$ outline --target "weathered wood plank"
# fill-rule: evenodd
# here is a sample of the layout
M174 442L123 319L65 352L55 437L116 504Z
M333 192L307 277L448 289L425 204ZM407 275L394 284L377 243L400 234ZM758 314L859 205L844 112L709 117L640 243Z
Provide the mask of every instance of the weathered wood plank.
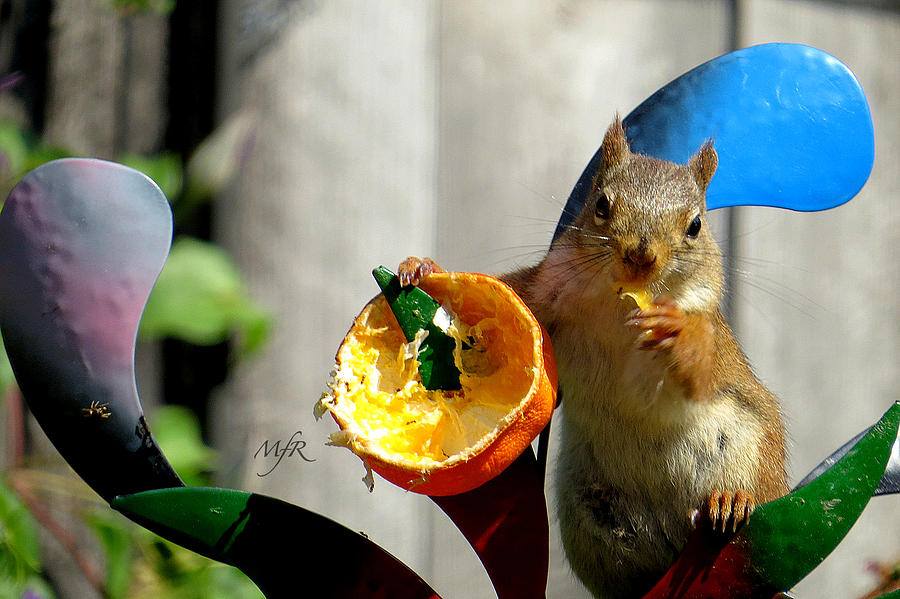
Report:
M876 137L876 162L871 178L859 196L845 206L823 213L801 214L771 209L745 208L739 212L738 266L743 272L737 286L737 332L758 374L782 398L790 431L793 478L798 480L825 456L863 428L871 425L900 395L900 309L896 300L900 287L900 269L896 260L900 239L900 210L897 202L900 123L898 60L900 53L900 17L896 12L828 3L752 0L744 2L743 41L747 44L781 40L808 43L837 56L852 68L865 88L872 110ZM857 597L875 581L865 569L868 560L894 560L900 553L900 498L893 496L873 500L848 538L825 563L797 588L798 596Z
M425 576L429 575L428 499L402 491L379 479L371 496L360 480L364 473L361 461L344 449L325 447L328 434L337 429L331 421L314 422L312 409L325 387L335 351L355 315L378 290L370 270L381 263L393 266L408 253L433 254L436 137L435 4L418 0L380 4L359 1L323 3L264 14L275 5L233 1L223 5L228 29L222 38L235 44L226 51L225 100L255 114L257 125L254 148L233 194L217 207L217 234L241 264L254 296L272 311L277 324L263 354L240 366L220 408L218 438L229 465L240 469L242 476L230 482L237 487L276 496L322 513L367 534ZM264 441L286 440L298 429L307 443L304 453L313 463L288 458L267 477L256 476L274 463L252 455ZM296 539L296 543L315 543L316 539Z
M524 3L507 0L487 3L475 1L444 3L441 9L441 50L439 200L437 207L437 260L449 269L502 272L538 261L547 247L567 196L618 110L623 116L659 87L690 68L727 50L727 17L720 2L561 2ZM558 540L552 488L548 485L551 528L551 569L548 597L585 597L585 591L569 571ZM469 561L444 559L434 573L435 580L457 581L456 597L485 597L490 591L472 582L474 564ZM435 522L435 556L451 556L440 522Z
M446 598L491 596L485 576L458 534L428 502L378 481L373 497L363 492L359 462L346 451L322 447L331 424L312 422L311 407L324 385L332 355L352 316L375 291L367 272L380 261L391 265L407 254L430 254L448 268L499 272L538 260L548 242L564 200L616 110L625 113L655 89L691 67L726 50L728 17L721 3L686 1L491 3L324 3L291 12L270 46L246 40L253 22L249 2L227 2L226 19L232 24L224 52L232 66L222 93L229 105L254 112L259 121L256 148L233 195L219 209L218 233L243 265L254 294L273 310L279 325L266 352L241 368L221 404L219 438L230 463L244 470L233 484L295 501L365 531L427 577ZM822 215L792 215L775 211L746 211L739 252L753 266L763 259L792 264L811 272L765 273L783 299L768 303L745 285L739 285L739 333L758 370L786 399L796 442L813 453L794 460L797 474L883 411L879 403L895 398L896 364L846 357L821 330L826 327L791 306L816 314L827 298L835 314L855 313L859 304L886 306L879 314L888 325L876 330L874 316L844 318L843 342L896 355L896 275L857 266L871 253L889 260L896 241L896 210L876 202L896 188L896 173L882 165L867 190L874 204L853 218L865 195L846 208ZM874 102L880 161L887 166L897 150L893 74L865 57L896 56L896 21L864 10L769 1L746 4L746 42L815 39L822 27L849 32L819 45L855 65ZM264 440L282 438L302 429L312 463L286 463L265 479L255 476L262 464L251 455ZM863 394L879 398L852 422L805 422L805 414L822 413L822 402L799 403L805 398ZM582 597L554 538L549 597ZM821 232L853 233L853 248L842 254ZM829 258L829 272L842 270L837 283L823 283L822 256ZM824 379L813 366L828 359L839 380ZM813 245L792 243L802 235L820 237ZM802 386L791 380L789 372L807 373ZM797 356L786 370L778 361L783 356ZM807 32L797 29L806 18L813 24ZM782 284L804 295L779 290Z
M48 58L47 101L44 140L84 156L93 156L111 159L121 152L157 152L162 146L167 110L165 104L168 25L166 18L155 14L125 16L112 9L110 5L89 0L66 0L53 2ZM60 588L60 596L91 598L100 596L86 580L68 552L42 528L42 541L46 567ZM160 400L158 347L148 344L139 344L136 365L144 407L149 409ZM94 538L73 515L83 508L72 498L56 493L48 503L55 513L83 541L81 549L99 561L102 553ZM33 448L53 458L51 464L67 474L72 473L34 421L30 419Z

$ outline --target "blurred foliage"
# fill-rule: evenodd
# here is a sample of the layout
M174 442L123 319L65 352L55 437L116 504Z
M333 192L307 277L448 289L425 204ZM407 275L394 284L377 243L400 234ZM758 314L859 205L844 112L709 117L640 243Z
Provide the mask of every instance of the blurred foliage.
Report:
M118 11L129 14L144 12L149 12L157 14L166 15L170 14L174 9L176 4L176 0L111 0L111 4L112 8Z
M198 345L216 344L234 338L237 357L242 357L259 348L264 342L270 327L270 318L249 296L240 273L228 255L219 246L182 236L174 244L169 258L151 295L141 325L140 335L144 341L170 337ZM236 172L252 136L252 122L245 115L228 122L210 136L188 160L186 169L180 157L170 152L148 157L129 153L117 157L117 161L142 172L154 180L173 205L175 229L229 182ZM0 121L0 192L4 198L26 173L49 160L75 155L72 151L43 143L38 137L9 121ZM4 353L0 353L0 389L12 382L12 374Z
M183 236L175 241L166 264L150 296L142 319L140 333L143 338L176 337L198 345L211 345L227 340L232 331L238 331L237 355L244 355L258 349L263 342L269 329L269 318L249 298L240 274L228 257L218 246Z
M154 437L163 453L187 486L212 486L211 474L216 469L217 455L213 449L203 443L200 424L195 414L188 407L169 405L156 408L149 419L153 423Z
M203 557L136 527L139 535L145 537L139 545L142 557L134 569L134 583L129 590L127 599L207 599L213 597L217 599L266 599L262 593L252 581L235 568Z
M171 202L173 198L179 199L183 186L183 170L180 157L173 153L165 153L150 157L130 153L126 153L117 157L117 162L130 167L143 173L152 179Z
M104 592L111 599L265 599L255 584L237 569L206 558L157 536L103 505L92 504L85 508L76 508L74 514L94 536L102 549L105 567ZM35 518L10 487L0 481L0 598L55 599L56 595L43 577ZM191 410L175 406L163 406L153 412L154 435L170 462L187 484L209 485L216 462L216 452L201 441L199 422ZM47 484L39 488L41 478L33 478L31 486L38 495L66 492L67 486ZM67 506L78 502L66 501Z
M0 120L0 201L4 200L15 185L26 173L46 162L56 159L71 156L72 153L62 148L44 143L40 138L11 121L5 120Z
M253 114L245 111L238 111L221 124L205 139L195 149L187 161L185 168L185 186L180 200L174 207L176 221L183 219L185 214L189 214L210 197L228 185L239 171L251 150L255 137L256 120Z
M84 516L84 521L100 542L104 552L106 572L104 581L106 594L110 597L125 597L131 585L132 577L132 563L135 557L134 542L135 538L131 525L123 518L114 518L115 514L108 510L98 510L87 511Z
M36 522L27 508L19 499L13 490L0 480L0 597L23 597L29 592L35 597L51 599L55 596L47 584L41 577L41 562L39 550L39 542Z
M0 392L15 383L15 381L11 366L6 356L5 350L3 346L2 338L0 338Z
M169 337L200 345L215 344L234 338L235 357L243 357L263 345L270 327L270 317L249 297L240 272L221 247L189 237L178 237L148 302L139 333L144 341ZM106 507L94 505L74 513L103 549L105 568L105 595L113 599L197 599L211 597L223 599L261 599L264 595L239 570L208 559L158 537ZM204 142L186 162L171 152L155 156L121 155L116 160L146 174L160 186L174 208L175 230L234 177L251 137L252 124L245 120L227 125ZM0 598L56 599L44 575L39 548L36 518L12 489L0 480ZM202 442L200 423L189 409L168 405L152 412L154 436L179 475L188 485L211 485L217 453ZM27 172L50 160L75 155L74 151L45 144L40 138L12 121L0 121L0 203ZM116 0L113 6L123 11L169 11L175 2ZM0 393L16 383L0 340ZM58 488L41 488L38 478L29 483L39 495L65 492ZM15 469L4 474L14 477Z

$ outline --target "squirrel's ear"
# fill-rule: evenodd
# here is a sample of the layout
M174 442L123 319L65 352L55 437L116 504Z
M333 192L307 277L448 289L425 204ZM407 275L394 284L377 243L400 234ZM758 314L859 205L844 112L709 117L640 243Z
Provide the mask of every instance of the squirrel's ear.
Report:
M705 191L713 176L716 170L718 162L718 158L717 153L713 146L713 140L706 141L693 157L689 160L688 167L701 190Z
M606 132L601 148L601 171L605 172L610 169L623 163L630 153L622 122L617 113L614 121Z

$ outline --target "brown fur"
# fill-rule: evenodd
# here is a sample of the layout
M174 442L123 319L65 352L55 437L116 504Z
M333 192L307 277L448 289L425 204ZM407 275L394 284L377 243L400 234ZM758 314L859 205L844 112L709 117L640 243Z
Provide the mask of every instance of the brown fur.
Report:
M666 570L691 534L691 510L706 509L714 527L733 531L750 516L754 505L786 493L784 430L776 398L755 378L719 309L723 281L721 255L705 223L705 193L718 162L711 142L703 145L685 167L631 153L618 117L603 138L601 165L584 208L539 264L501 276L516 290L550 334L557 357L562 401L562 433L556 477L558 512L564 546L574 571L597 597L640 597ZM631 300L618 298L616 285L647 287L657 296L647 310L635 310ZM412 283L438 266L413 258L401 265L401 274ZM598 216L601 194L609 200L609 217ZM695 237L687 234L695 218L701 221Z

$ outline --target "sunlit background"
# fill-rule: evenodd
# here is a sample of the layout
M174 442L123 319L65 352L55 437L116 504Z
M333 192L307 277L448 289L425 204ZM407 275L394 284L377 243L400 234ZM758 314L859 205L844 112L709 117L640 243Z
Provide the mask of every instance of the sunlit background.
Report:
M876 420L900 394L900 197L900 2L884 1L745 0L467 1L184 0L0 0L0 185L3 196L28 169L60 155L94 156L125 162L153 176L173 203L177 238L168 279L142 329L138 383L151 427L176 468L192 484L212 484L272 495L330 516L387 548L425 578L446 599L492 597L490 582L463 538L429 500L377 480L372 495L365 490L362 462L345 450L324 445L335 424L313 419L313 407L329 379L334 353L355 314L377 290L369 271L380 263L393 267L407 255L429 255L448 269L499 273L541 260L566 198L616 112L623 114L682 72L732 49L770 41L805 42L839 57L856 73L870 101L876 136L876 165L864 191L848 205L823 213L801 214L766 208L743 208L716 216L716 234L730 258L728 312L740 341L760 377L782 398L791 440L791 479L795 483L832 451ZM0 534L0 597L19 597L30 579L34 597L258 597L254 587L234 573L132 528L73 476L25 412L5 370ZM797 597L862 597L900 559L900 497L875 498L846 542L794 592ZM552 505L550 599L588 596L569 571L558 544ZM307 461L294 456L276 466L257 451L264 442L286 441L299 431ZM321 581L297 564L298 589L310 589Z

